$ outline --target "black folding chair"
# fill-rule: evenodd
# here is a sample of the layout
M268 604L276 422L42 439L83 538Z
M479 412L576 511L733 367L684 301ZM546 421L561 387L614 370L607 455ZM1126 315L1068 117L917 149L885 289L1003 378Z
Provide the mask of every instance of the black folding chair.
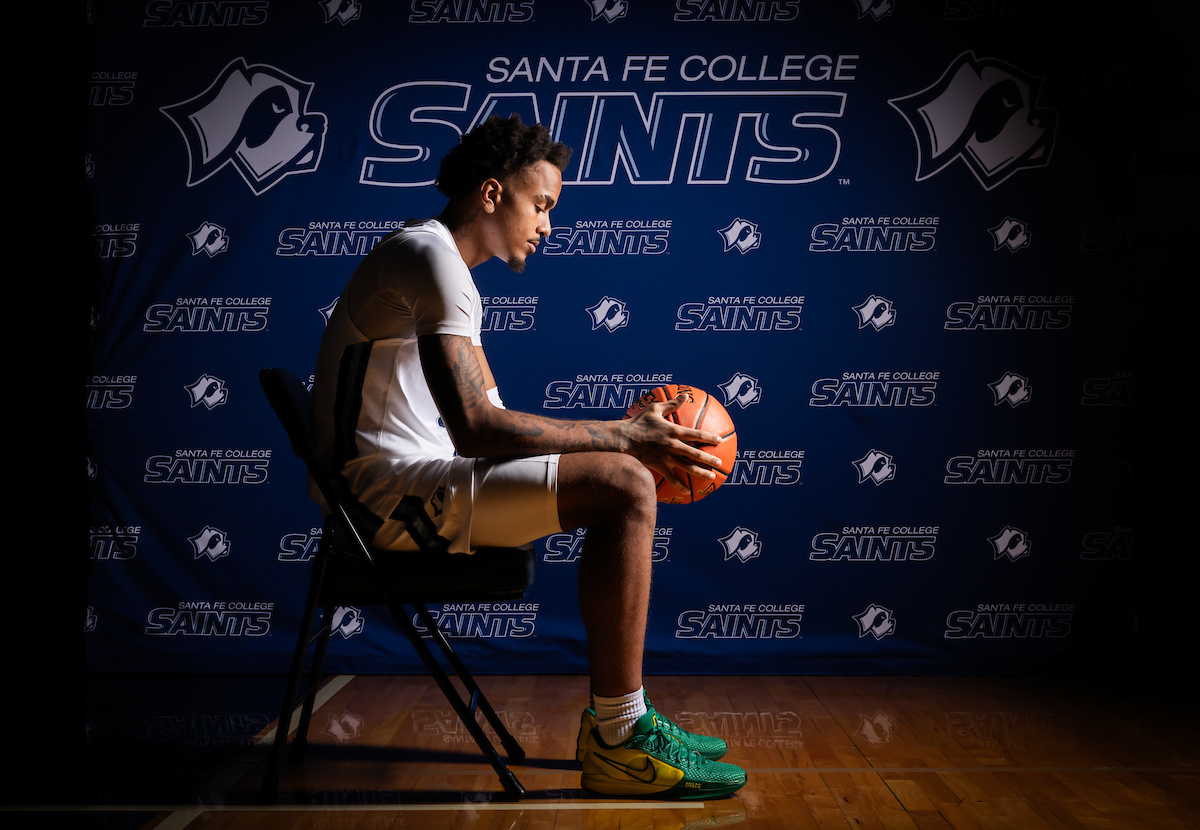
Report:
M295 705L304 700L289 760L294 765L303 763L310 721L331 629L331 612L339 605L385 605L498 775L506 794L513 800L521 799L525 791L474 718L480 710L496 733L511 762L519 763L526 754L495 712L425 606L427 602L483 602L521 598L534 577L534 555L532 549L481 549L472 554L450 554L430 524L419 500L405 500L390 517L406 521L409 533L421 548L421 553L376 556L370 544L383 522L355 498L340 473L321 470L315 456L310 429L311 394L295 376L279 368L263 368L259 376L261 387L288 435L294 452L302 459L331 510L313 563L312 578L268 766L259 794L266 803L277 800L281 762ZM454 685L404 608L408 605L466 688L466 696ZM302 689L305 662L315 642L315 649L307 683ZM323 609L322 619L313 632L318 607Z

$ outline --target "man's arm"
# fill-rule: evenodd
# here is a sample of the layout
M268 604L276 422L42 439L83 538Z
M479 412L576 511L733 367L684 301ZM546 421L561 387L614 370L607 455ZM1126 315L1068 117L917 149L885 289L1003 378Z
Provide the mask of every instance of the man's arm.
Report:
M485 394L494 384L486 360L467 337L447 335L425 335L418 338L420 357L426 380L458 453L467 457L509 457L539 454L595 451L628 453L681 489L687 489L673 468L704 477L714 477L710 467L720 465L720 459L690 445L686 442L720 443L720 436L679 426L662 417L680 405L675 401L655 405L632 419L604 421L561 420L494 407Z

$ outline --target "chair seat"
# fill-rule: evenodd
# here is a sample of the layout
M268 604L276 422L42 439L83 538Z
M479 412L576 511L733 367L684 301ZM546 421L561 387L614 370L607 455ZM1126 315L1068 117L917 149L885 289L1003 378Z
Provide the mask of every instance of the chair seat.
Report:
M522 598L534 579L536 557L533 549L482 548L471 554L443 554L371 550L384 584L355 554L340 548L335 541L330 550L329 568L323 588L323 596L336 598L339 603L358 605L382 604L390 587L392 598L402 602L438 603L457 602L482 602Z

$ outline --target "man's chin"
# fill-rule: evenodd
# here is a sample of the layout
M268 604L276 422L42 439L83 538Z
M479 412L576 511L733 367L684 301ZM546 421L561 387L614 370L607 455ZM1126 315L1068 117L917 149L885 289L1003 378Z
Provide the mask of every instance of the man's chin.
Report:
M511 271L518 273L522 273L525 268L525 259L516 256L508 258L507 264Z

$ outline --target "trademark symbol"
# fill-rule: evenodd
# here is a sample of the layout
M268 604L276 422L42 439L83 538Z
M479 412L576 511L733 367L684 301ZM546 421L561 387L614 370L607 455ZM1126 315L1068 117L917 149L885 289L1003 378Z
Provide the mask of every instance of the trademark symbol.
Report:
M850 178L841 178L839 177L838 181L839 185L844 186L850 185L851 181Z

